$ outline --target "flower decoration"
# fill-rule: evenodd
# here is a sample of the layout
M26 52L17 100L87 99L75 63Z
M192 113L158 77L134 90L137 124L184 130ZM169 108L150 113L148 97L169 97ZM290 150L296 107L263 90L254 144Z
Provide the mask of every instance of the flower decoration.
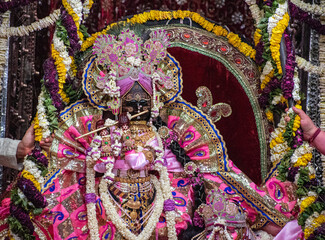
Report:
M10 210L10 214L8 221L10 227L11 235L15 235L22 239L26 239L31 240L36 238L33 235L34 230L34 226L31 220L37 215L41 213L47 204L45 199L40 191L42 185L44 181L43 179L47 172L48 162L46 157L42 154L40 150L34 149L30 155L26 156L24 163L24 169L18 178L17 187L12 190L11 197Z

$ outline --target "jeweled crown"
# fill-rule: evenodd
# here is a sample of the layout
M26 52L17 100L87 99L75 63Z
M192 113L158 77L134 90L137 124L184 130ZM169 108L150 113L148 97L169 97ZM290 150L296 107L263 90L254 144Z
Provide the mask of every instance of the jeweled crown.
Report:
M93 47L93 54L97 55L96 63L101 72L102 70L101 77L109 71L111 75L115 75L117 81L131 75L133 70L135 68L146 75L151 75L157 70L153 67L159 65L160 61L164 59L167 54L168 38L164 31L159 30L150 33L150 39L144 42L133 31L128 29L120 34L119 36L109 35L101 35L97 37Z

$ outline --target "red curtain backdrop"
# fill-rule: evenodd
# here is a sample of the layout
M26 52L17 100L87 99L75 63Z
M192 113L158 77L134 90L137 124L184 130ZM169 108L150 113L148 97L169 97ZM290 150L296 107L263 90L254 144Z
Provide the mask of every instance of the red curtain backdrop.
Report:
M197 106L197 98L195 94L196 89L200 86L205 86L209 88L213 96L213 104L221 102L227 103L231 106L232 110L231 116L222 119L215 123L226 143L229 158L257 184L261 184L260 150L256 124L252 108L248 98L242 87L236 78L223 64L216 60L202 54L178 47L175 47L168 50L179 62L182 68L183 74L183 98Z

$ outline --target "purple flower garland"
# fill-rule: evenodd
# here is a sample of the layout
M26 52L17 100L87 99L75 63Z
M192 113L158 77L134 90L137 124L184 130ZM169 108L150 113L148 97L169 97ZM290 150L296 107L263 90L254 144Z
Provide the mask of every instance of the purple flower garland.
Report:
M264 108L268 105L269 99L269 94L274 90L278 88L280 88L281 84L279 80L275 77L271 79L271 80L263 90L261 95L258 100L260 104L261 107Z
M13 0L9 2L0 2L0 13L3 13L7 11L17 7L20 6L25 6L32 2L36 1L34 0Z
M17 186L23 193L29 202L33 204L35 208L45 208L47 205L46 199L44 197L37 189L32 181L21 176L17 182ZM10 208L10 215L18 221L22 226L26 226L29 232L16 232L20 237L25 236L25 234L29 235L33 235L34 227L30 217L30 213L25 211L22 207L14 203L14 199L11 199ZM35 148L30 155L31 157L35 158L38 164L44 167L48 167L48 161L45 155L44 155L39 148Z
M308 24L311 28L315 30L319 33L323 35L325 34L325 25L322 25L320 21L312 18L308 13L299 8L294 4L290 2L289 1L289 5L290 13L291 17L299 20L299 22L303 22Z
M18 220L21 224L23 226L27 227L28 231L29 229L29 234L33 234L34 230L34 227L32 222L31 221L29 214L24 211L21 207L16 205L12 203L10 205L10 214Z
M285 70L285 75L282 80L281 87L281 88L283 92L283 96L287 99L292 97L292 92L294 88L294 81L293 81L295 65L296 65L295 60L295 56L293 52L291 39L290 38L289 34L285 31L284 34L284 36L286 47L287 56Z
M262 57L264 49L264 43L261 41L256 45L255 50L256 50L255 61L257 65L262 65L264 61L263 57Z
M49 91L53 104L56 108L58 112L59 113L64 107L61 97L59 93L59 87L57 79L57 72L55 67L55 63L53 58L50 58L45 61L43 65L44 73L44 84L45 86Z
M48 160L46 156L40 151L42 150L37 149L33 149L31 154L34 158L38 160L38 162L42 164L44 167L48 167Z
M81 46L79 43L79 38L77 32L77 28L74 22L72 17L67 13L67 11L62 8L61 11L61 18L63 26L66 28L68 35L70 43L69 54L70 56L74 56L74 52L75 53L80 50Z
M32 202L35 207L40 208L45 208L47 205L47 203L45 199L42 194L38 191L32 182L28 179L22 177L18 180L17 184L18 188L22 191L28 200L28 201Z
M309 236L307 240L316 240L317 238L317 236L324 235L325 235L325 223L324 223L313 231L315 232L313 233Z

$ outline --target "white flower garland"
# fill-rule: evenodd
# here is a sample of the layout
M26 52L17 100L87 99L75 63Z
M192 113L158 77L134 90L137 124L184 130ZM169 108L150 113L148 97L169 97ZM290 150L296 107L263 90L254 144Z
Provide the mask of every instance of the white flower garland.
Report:
M273 67L271 61L267 61L263 69L262 73L260 77L261 83L263 83L263 80L264 82L266 76L273 70Z
M282 19L283 19L283 17L287 11L288 7L288 4L286 0L283 4L279 4L278 7L275 12L274 15L268 18L268 25L267 30L269 34L269 39L271 39L273 27L274 28L276 27L278 22Z
M325 211L320 212L322 213L314 212L311 216L310 215L307 219L305 223L305 228L314 228L315 223L315 219L317 218L321 215L325 215Z
M88 16L89 15L92 4L89 2L93 0L85 0L83 4L82 10L83 16L83 21L85 21L85 20Z
M48 27L52 25L59 19L60 15L60 9L56 9L58 10L53 11L53 13L46 17L35 22L30 25L26 26L12 27L7 28L5 23L0 26L0 37L22 36L28 35L32 32L41 30Z
M300 0L291 0L291 2L299 8L303 10L304 11L309 12L307 13L318 15L325 16L325 7L321 5L316 4L312 4L306 3Z
M8 43L8 37L4 36L6 37L1 37L0 42L0 94L1 94L3 87L3 78L7 63L7 59ZM10 25L10 11L6 11L2 16L2 26L7 27L11 26Z
M284 141L281 143L280 144L278 140L277 142L277 138L281 137L285 130L285 127L286 123L284 117L285 119L285 114L283 114L277 128L271 133L270 138L270 143L275 141L276 143L276 145L271 148L270 151L271 157L270 159L272 163L276 163L282 159L288 151L289 147L286 141Z
M260 9L256 3L256 0L245 0L246 4L249 6L252 16L255 21L256 24L258 24L262 18L263 16L263 11L261 10Z
M151 122L149 124L152 128L155 133L156 138L158 142L158 148L154 150L156 150L156 160L155 168L159 173L160 177L160 181L162 188L164 197L164 201L169 200L175 201L173 199L172 190L173 190L170 185L170 180L168 174L167 167L162 165L161 162L163 162L164 150L163 144L160 136L158 133L157 129L153 126ZM165 214L166 214L166 218L168 233L168 239L175 240L177 240L177 236L175 226L175 211L166 211Z
M149 239L157 224L160 216L163 210L164 201L162 188L163 187L155 176L151 175L150 181L152 182L155 188L156 192L156 197L155 206L152 214L147 223L147 224L138 236L132 233L129 229L125 222L120 218L115 209L114 204L111 199L107 190L108 183L107 179L102 178L99 188L102 201L105 209L106 215L113 223L117 229L122 235L124 237L129 240L145 240Z
M289 148L289 145L288 147L287 142L285 142L281 144L278 144L274 147L271 150L271 157L270 159L272 163L276 163L280 161L286 154Z
M83 6L81 1L77 0L67 0L67 3L70 5L74 12L79 18L79 24L81 23L82 17Z
M86 171L86 194L96 194L95 185L95 172L93 167L96 162L100 157L100 152L99 148L102 140L100 136L95 136L97 137L94 137L90 145L91 149L88 153L86 157L87 168ZM90 203L86 203L87 207L88 228L90 232L90 238L93 240L99 240L99 234L98 223L96 215L96 203L94 202L88 202Z
M42 136L44 139L50 137L51 132L49 128L49 122L47 119L46 110L43 104L43 103L45 100L44 96L44 92L42 90L38 98L38 102L37 109L39 125L42 129Z
M293 165L297 162L299 158L308 153L311 153L313 149L313 147L309 146L309 143L308 142L304 142L300 147L296 148L296 149L293 154L291 158L291 162Z
M24 163L23 161L24 169L25 170L29 172L29 173L33 175L36 180L37 180L41 187L41 190L44 183L44 177L42 177L41 172L38 168L36 164L32 161L25 158Z
M63 62L67 72L69 71L72 63L72 61L70 57L67 49L63 41L58 37L57 36L57 32L56 30L54 34L53 41L54 49L58 52L60 56L63 60Z
M295 68L294 73L293 82L294 80L294 88L292 92L292 95L295 102L296 100L296 102L301 100L300 93L300 81L298 73L297 68Z
M283 96L281 93L278 95L274 96L271 103L272 105L276 105L280 102L282 101L280 100L284 97Z
M316 66L301 57L297 56L296 57L297 68L302 69L310 73L318 74L320 75L324 75L325 71L325 67L323 65L319 66Z

